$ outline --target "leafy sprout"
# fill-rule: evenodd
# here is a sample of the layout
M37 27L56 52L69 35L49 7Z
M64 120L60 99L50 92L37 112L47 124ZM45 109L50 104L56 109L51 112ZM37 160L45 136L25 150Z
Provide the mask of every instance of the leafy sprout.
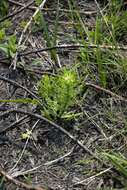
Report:
M69 112L69 108L73 106L75 104L75 100L80 90L79 89L79 83L77 75L75 71L65 69L57 76L47 76L47 75L43 77L42 78L38 85L38 91L43 103L43 106L42 113L51 119L52 118L54 119L59 118L63 116L68 112Z

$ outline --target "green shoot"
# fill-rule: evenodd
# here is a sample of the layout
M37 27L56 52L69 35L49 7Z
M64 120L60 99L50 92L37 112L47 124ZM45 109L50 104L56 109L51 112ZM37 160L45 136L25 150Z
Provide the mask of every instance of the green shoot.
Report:
M123 157L120 155L113 153L115 154L112 154L104 153L104 155L113 165L123 176L123 177L127 179L127 160Z
M60 118L66 116L67 118L67 113L69 112L69 108L73 106L75 104L75 100L79 92L79 86L78 88L79 82L75 71L64 69L59 75L55 77L51 76L46 76L42 77L42 78L38 85L39 96L41 97L43 104L42 113L47 117L51 119L53 119Z

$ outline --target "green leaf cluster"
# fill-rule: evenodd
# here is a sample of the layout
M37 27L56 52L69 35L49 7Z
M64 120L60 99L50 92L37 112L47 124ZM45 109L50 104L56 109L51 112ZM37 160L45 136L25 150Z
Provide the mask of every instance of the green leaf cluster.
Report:
M5 54L9 59L11 57L12 59L15 54L17 47L17 42L16 35L5 36L7 35L4 33L4 30L0 30L0 37L1 41L5 40L3 39L6 38L6 42L4 42L0 43L0 50L5 53Z
M79 84L77 75L75 71L65 69L57 76L51 76L45 75L40 81L38 85L38 92L41 98L43 103L43 107L42 112L44 115L50 119L53 119L60 118L65 115L69 112L69 108L74 105L75 101L76 98L79 92Z

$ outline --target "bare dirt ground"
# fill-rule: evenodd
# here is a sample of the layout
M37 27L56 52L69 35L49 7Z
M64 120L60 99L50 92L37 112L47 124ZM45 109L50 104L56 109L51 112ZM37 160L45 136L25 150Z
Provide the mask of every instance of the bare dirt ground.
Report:
M23 182L29 184L42 187L48 190L94 190L108 188L122 189L123 187L120 181L121 175L109 164L106 165L94 158L80 146L65 134L50 124L38 118L23 114L14 112L3 116L0 115L0 167L15 179ZM127 154L126 149L126 132L122 133L122 129L124 128L126 115L126 103L115 99L96 89L90 88L86 97L83 103L82 108L85 113L83 118L74 122L65 122L57 121L57 124L64 128L91 151L97 154L103 150L110 149L114 151L119 149L122 153ZM2 76L17 82L31 91L36 93L35 84L44 72L54 73L55 71L49 52L41 52L39 53L22 56L20 62L24 63L24 69L19 66L14 72L10 67L11 61L3 60L3 55L0 56L0 76ZM70 37L72 33L77 35L74 27L74 23L70 23L66 12L61 12L60 16L58 36L61 44L71 43ZM28 93L22 89L16 87L12 84L8 83L3 80L0 80L1 87L0 90L0 99L19 98L28 97ZM19 39L22 30L20 22L24 20L28 21L34 10L26 9L10 18L13 23L8 32L11 34L16 33ZM42 33L38 31L29 35L25 35L26 41L24 45L26 46L26 52L38 48L42 48L46 47L45 42L43 38ZM20 109L39 114L39 112L36 106L30 105L10 103L1 103L0 108L2 115L4 110L13 109ZM64 51L59 53L60 60L62 66L71 64L75 64L77 53L74 51ZM44 15L49 25L50 31L52 31L54 21L55 13L52 9L56 8L55 1L47 1L46 6L51 11L44 11ZM2 183L2 177L1 175L0 190L22 190L28 188L20 187L7 179ZM82 12L89 11L98 11L98 10L94 1L79 1L79 6ZM82 13L87 26L90 28L94 27L96 14L86 15ZM10 1L9 6L10 13L19 10L22 6ZM21 135L32 129L32 135L27 141L23 139ZM68 9L67 2L65 1L60 1L60 9ZM41 59L41 65L34 65L32 60L37 58ZM23 5L29 1L21 0L16 2ZM109 112L111 113L114 120L110 119ZM125 90L123 95L126 95Z

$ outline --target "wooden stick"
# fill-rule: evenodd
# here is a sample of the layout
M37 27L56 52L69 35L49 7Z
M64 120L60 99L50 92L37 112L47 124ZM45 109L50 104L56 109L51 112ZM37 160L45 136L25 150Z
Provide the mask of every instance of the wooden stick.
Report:
M28 190L47 190L43 188L38 186L33 185L29 185L16 179L15 179L9 175L4 171L1 169L0 170L0 174L6 178L7 180L16 185L22 188L24 188Z
M35 50L30 51L22 53L19 52L19 56L25 56L30 54L34 54L35 52L35 54L39 52L48 51L55 49L67 49L69 52L69 50L73 50L83 48L92 48L94 49L99 48L103 50L120 50L127 51L127 46L118 46L104 45L88 44L86 42L86 45L82 44L71 44L59 45L46 48L35 49Z

